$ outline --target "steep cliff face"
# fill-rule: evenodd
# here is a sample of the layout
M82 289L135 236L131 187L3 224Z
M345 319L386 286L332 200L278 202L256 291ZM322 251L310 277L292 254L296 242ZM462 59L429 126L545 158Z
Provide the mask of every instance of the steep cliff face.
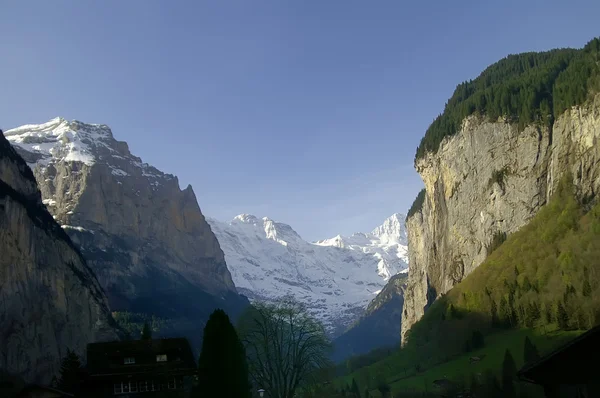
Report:
M215 307L221 307L233 313L248 302L237 294L218 242L201 212L191 185L181 191L176 177L161 172L130 153L127 143L115 140L110 129L105 125L94 125L58 118L41 125L28 125L4 132L7 138L30 165L39 184L44 202L54 217L82 251L106 291L112 310L145 313L189 323L191 329L198 333L198 322Z
M441 294L445 293L477 267L486 257L493 239L503 233L509 234L519 229L545 204L561 177L570 172L581 199L596 195L600 186L600 94L581 106L574 107L558 117L551 128L530 126L519 132L517 127L505 121L489 122L474 116L466 118L459 133L443 141L437 153L430 153L417 160L416 167L425 184L426 197L421 210L407 220L410 271L402 318L402 339L410 328L423 314L426 308Z
M114 321L110 314L106 297L96 278L71 240L46 210L32 172L0 133L0 367L29 381L47 383L58 372L61 359L69 348L83 355L88 342L113 340L118 338Z

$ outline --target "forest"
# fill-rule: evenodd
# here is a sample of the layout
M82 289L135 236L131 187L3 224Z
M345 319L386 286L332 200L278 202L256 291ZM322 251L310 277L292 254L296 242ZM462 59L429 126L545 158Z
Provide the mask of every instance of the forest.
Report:
M600 37L589 41L582 50L568 49L558 49L545 52L531 52L508 56L487 68L474 80L470 80L459 84L446 104L443 112L429 126L416 151L415 162L429 153L435 153L444 138L458 133L465 117L476 114L495 120L502 117L522 128L532 123L540 123L544 125L551 126L555 118L572 106L583 103L590 94L600 90L600 73L597 64L600 59Z

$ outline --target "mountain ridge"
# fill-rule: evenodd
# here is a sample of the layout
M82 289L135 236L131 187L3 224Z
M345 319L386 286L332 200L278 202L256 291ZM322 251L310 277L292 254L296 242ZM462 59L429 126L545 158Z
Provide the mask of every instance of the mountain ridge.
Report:
M273 301L287 294L292 294L309 307L315 316L322 320L332 335L339 335L361 315L369 303L383 288L390 277L407 270L407 247L401 243L407 241L403 215L396 213L375 229L381 235L381 239L372 233L357 233L349 237L338 237L312 242L304 241L291 226L265 217L259 218L250 214L240 214L227 223L211 218L207 218L225 253L226 260L236 286L252 300Z

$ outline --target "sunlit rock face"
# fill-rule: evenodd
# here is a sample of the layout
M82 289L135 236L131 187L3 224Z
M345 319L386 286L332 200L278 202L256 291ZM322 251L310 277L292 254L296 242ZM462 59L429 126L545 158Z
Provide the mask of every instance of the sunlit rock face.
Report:
M486 249L496 233L513 233L527 223L548 200L560 179L567 174L571 176L578 195L583 199L593 197L600 188L600 94L582 106L573 107L558 118L550 128L530 126L519 132L517 127L502 120L491 122L471 116L464 120L461 131L457 135L444 139L437 153L427 155L416 162L416 168L425 183L426 197L422 209L407 220L410 272L405 297L402 324L402 338L414 323L421 318L426 308L441 294L445 293L482 263L488 254Z

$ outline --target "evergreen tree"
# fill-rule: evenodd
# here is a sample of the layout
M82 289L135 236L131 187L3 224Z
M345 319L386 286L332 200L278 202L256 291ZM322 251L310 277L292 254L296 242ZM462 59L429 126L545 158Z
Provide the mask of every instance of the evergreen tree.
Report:
M516 398L516 393L514 383L515 378L517 371L516 365L514 360L508 348L505 352L502 371L502 390L506 398Z
M491 303L491 321L492 327L499 327L501 323L499 319L497 307L495 302L492 298Z
M504 296L503 296L500 301L499 312L499 318L502 326L505 327L509 326L510 322L511 312L509 307L508 302Z
M556 320L560 329L565 330L569 329L569 318L565 308L562 302L560 300L557 305L556 316Z
M531 341L528 336L525 338L524 347L524 359L526 363L529 363L537 360L541 357L536 347Z
M367 398L371 398L370 391L369 393L369 388L366 388L364 394L364 396L362 397Z
M552 309L550 304L546 304L545 307L545 318L546 324L550 324L553 322L554 318L552 313Z
M152 331L148 323L146 322L145 321L141 335L141 339L144 340L151 340L152 338Z
M61 362L60 376L58 382L58 388L63 391L74 394L78 393L83 377L83 370L79 356L73 351L67 348L67 353Z
M248 369L244 347L239 339L236 331L226 313L219 309L212 313L204 329L202 347L199 362L199 391L194 394L198 396L215 397L219 396L247 398L251 397L251 393L248 375Z
M583 282L582 293L584 297L588 297L590 296L592 291L590 282L589 281L589 272L587 267L583 267Z
M350 389L353 398L361 398L361 395L357 384L354 378L352 379L351 390Z

